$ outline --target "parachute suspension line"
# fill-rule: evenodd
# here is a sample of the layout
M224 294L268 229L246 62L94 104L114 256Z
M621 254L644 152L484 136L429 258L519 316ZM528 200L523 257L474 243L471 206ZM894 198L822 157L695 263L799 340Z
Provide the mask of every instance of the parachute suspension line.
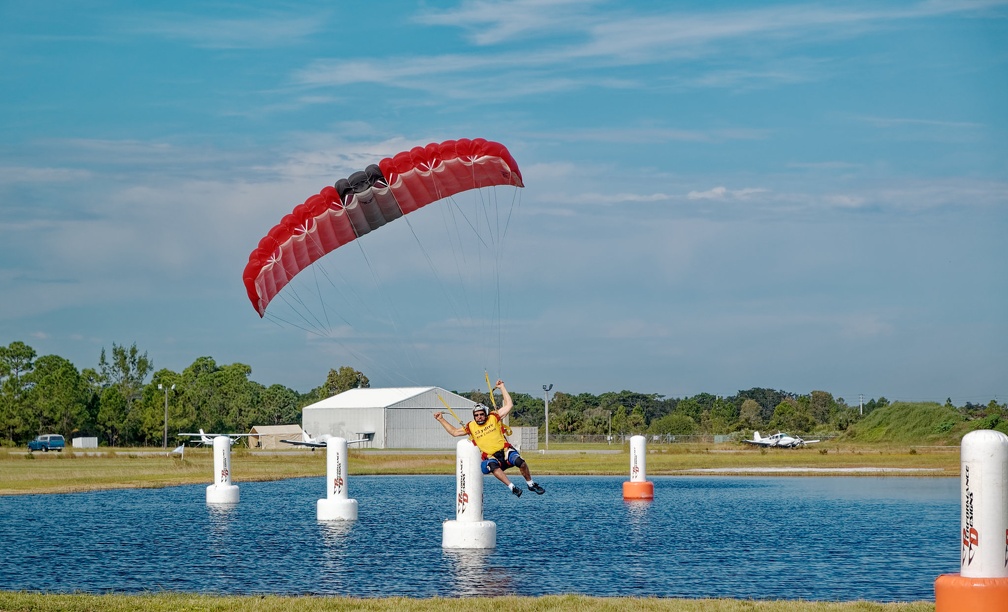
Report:
M297 328L308 333L322 336L317 330L316 330L303 326L279 316L272 312L267 312L264 318L281 328L288 326Z
M452 221L449 225L442 207L442 221L455 263L461 297L461 301L464 306L465 317L460 306L443 281L428 251L424 246L408 217L405 218L439 285L460 324L472 326L474 318L471 298L463 272L468 266L462 266L466 258L463 236L456 213L457 212L469 226L471 233L484 248L489 248L479 229L482 225L478 219L479 211L471 220L463 211L454 197L443 194L438 183L434 180L431 185L435 194L435 200L445 200ZM475 338L474 342L476 346L474 355L479 353L480 347L487 344L485 327L480 334L466 334ZM480 285L483 279L482 265L477 273L477 301L485 293ZM473 188L477 192L483 191L473 176ZM476 251L480 254L480 248L477 244Z
M298 282L302 277L296 277L291 280L283 292L278 293L275 299L279 298L293 314L311 329L293 323L276 313L275 309L266 312L266 316L286 323L318 336L331 338L333 334L333 329L329 315L331 310L349 327L353 327L353 323L346 318L341 310L330 308L325 299L325 295L319 283L318 274L321 274L335 291L347 297L339 284L334 282L327 270L323 259L319 259L311 264L314 282L314 290L305 282ZM322 311L322 316L325 320L324 325L306 299L302 298L298 291L299 287L311 293L318 299L319 307ZM358 303L362 303L362 299L356 292L352 292ZM342 286L352 288L352 284L344 282ZM308 320L309 315L314 322Z
M288 306L291 311L297 315L310 330L305 330L320 336L325 336L324 327L298 292L296 286L290 286L290 292L278 294L282 301ZM309 320L309 314L314 321ZM299 327L297 324L291 323L291 324Z
M415 363L412 355L404 342L400 333L395 312L394 305L388 296L375 269L362 244L362 242L359 238L353 241L358 247L370 272L375 285L387 307L389 320L393 328L394 336L400 345L411 369L415 369Z
M513 190L510 204L502 230L498 225L499 230L496 266L498 272L496 276L497 284L496 292L497 300L497 311L498 315L497 322L498 350L498 372L501 372L502 365L503 345L504 303L503 296L505 292L501 285L503 275L500 273L504 257L505 243L513 214L516 206L516 202L520 202L520 192L517 188ZM493 191L495 212L499 210L499 204L496 197L498 193L495 187Z
M326 328L327 332L331 333L332 327L328 315L328 311L322 298L322 292L319 284L318 273L318 269L316 266L312 265L313 278L323 315L325 318Z
M455 314L456 318L461 319L462 317L458 310L456 305L440 276L437 271L437 268L429 252L421 240L409 218L404 216L403 218L411 232L435 279L442 292Z
M492 246L491 251L492 257L488 264L492 266L492 277L491 282L492 292L491 305L486 309L491 313L485 322L484 333L488 339L496 337L497 372L500 374L503 348L501 304L501 291L500 280L501 276L502 244L500 229L500 218L495 188L490 188L488 197L484 198L483 189L478 190L478 201L479 207L476 212L477 220L481 209L486 225L488 240ZM481 252L479 267L482 278L484 270L484 265ZM472 167L473 182L475 183L475 166ZM490 355L484 354L484 360ZM491 220L491 207L493 215Z

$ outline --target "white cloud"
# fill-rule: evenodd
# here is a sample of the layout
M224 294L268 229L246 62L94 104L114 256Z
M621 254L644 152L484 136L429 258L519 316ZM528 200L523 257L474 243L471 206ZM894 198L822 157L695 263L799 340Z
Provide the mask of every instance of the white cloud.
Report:
M735 190L730 190L723 186L718 186L705 191L690 191L686 197L690 200L744 200L754 195L768 192L768 189L758 188L746 188Z

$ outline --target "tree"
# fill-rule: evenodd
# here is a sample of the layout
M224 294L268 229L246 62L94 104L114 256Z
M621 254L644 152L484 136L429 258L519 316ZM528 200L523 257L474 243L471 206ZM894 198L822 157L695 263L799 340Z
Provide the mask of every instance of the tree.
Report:
M643 433L646 429L646 422L643 409L640 405L637 405L628 416L626 421L627 431L631 433Z
M53 355L46 355L36 360L34 369L25 377L31 384L27 402L32 408L32 412L35 417L33 424L38 435L50 431L61 434L68 438L86 421L86 411L90 393L75 366L64 358Z
M703 407L696 398L687 398L680 401L677 406L676 411L689 417L695 422L700 422L703 412Z
M193 415L195 422L190 425L210 431L225 433L248 430L253 424L254 407L259 405L261 385L250 381L251 367L241 363L219 366L211 357L201 357L182 372L180 385L182 390L178 400L183 411Z
M338 370L330 369L325 384L318 389L318 400L324 399L354 388L369 388L370 384L369 379L361 372L349 366L341 366Z
M763 427L764 422L761 415L761 407L754 399L747 398L741 404L739 418L739 424L742 429L747 429L758 430Z
M553 420L552 424L556 431L560 433L574 433L580 428L580 419L578 414L572 410L563 410Z
M809 406L811 415L814 420L819 423L829 423L836 408L836 403L831 393L815 390L811 392L809 399Z
M695 421L685 414L674 412L652 421L649 429L650 433L660 435L691 435L696 433L698 427Z
M764 423L769 422L776 407L787 398L794 398L793 394L781 391L765 388L752 388L745 391L739 391L733 399L735 403L741 406L745 399L751 399L759 405L760 409L760 415L759 422Z
M97 416L97 424L103 436L111 446L119 445L127 417L126 402L120 391L111 387L107 387L101 391Z
M732 430L738 420L739 414L738 408L730 401L724 398L718 397L715 400L709 411L709 420L707 429L709 433L720 434L725 434Z
M21 341L15 341L6 347L0 346L0 424L10 440L22 440L30 434L31 430L26 420L24 403L28 392L29 383L25 377L34 368L35 350Z
M299 395L296 391L279 384L274 384L260 392L260 405L257 414L257 423L273 425L300 423L301 419L301 411L299 405Z
M770 426L775 429L782 430L788 430L794 433L801 433L809 431L814 427L814 421L806 407L799 407L798 402L789 399L782 402L778 405L770 422Z
M125 442L132 442L141 429L141 415L132 413L134 402L141 397L145 380L153 368L153 363L147 356L146 352L140 353L135 343L129 348L112 343L112 361L107 360L105 349L101 350L99 364L103 385L114 390L122 397L122 402L114 402L116 406L122 406L122 419L115 427L118 435L125 436ZM103 391L101 402L105 403L105 395Z

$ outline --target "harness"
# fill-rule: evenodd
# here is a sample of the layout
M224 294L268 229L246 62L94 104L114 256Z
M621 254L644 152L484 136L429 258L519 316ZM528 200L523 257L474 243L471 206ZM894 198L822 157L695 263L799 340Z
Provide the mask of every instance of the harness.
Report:
M503 442L503 446L499 450L489 453L479 446L476 435L469 426L476 422L472 421L465 424L465 430L469 437L471 442L481 450L481 459L485 460L491 455L497 458L501 461L502 465L506 463L505 458L507 455L506 450L514 448L508 440L506 436L510 432L510 428L506 426L500 418L494 413L489 413L487 417L489 419L492 417L496 419L497 431L493 433L498 433ZM480 437L493 436L492 430L487 430L482 433Z

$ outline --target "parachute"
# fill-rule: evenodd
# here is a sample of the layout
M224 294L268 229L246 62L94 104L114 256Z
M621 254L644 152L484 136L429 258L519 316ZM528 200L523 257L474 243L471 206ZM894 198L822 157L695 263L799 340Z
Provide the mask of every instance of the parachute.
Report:
M468 190L494 186L523 187L522 176L514 159L504 145L482 139L458 139L414 148L384 159L329 186L299 204L263 237L250 255L243 276L249 300L263 318L270 301L299 273L330 252L425 206Z

